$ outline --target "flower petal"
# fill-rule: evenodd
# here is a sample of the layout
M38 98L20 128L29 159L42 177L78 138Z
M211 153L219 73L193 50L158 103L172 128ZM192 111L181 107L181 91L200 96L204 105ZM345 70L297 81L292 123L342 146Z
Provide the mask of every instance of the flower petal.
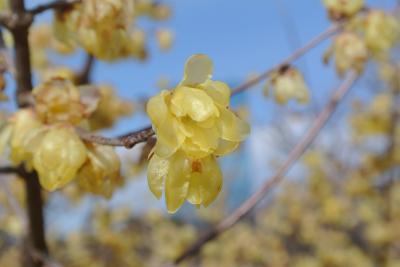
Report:
M213 64L211 60L207 55L201 54L194 55L188 59L185 65L184 77L180 85L194 85L199 84L204 82L211 77L213 70Z
M250 128L249 124L238 117L230 110L226 108L221 108L220 111L221 116L220 117L220 121L221 135L223 139L236 142L244 140L249 134L250 132Z
M221 156L232 153L235 149L236 150L239 145L239 142L236 142L220 139L217 147L215 151L214 152L215 155L220 156Z
M184 141L186 136L181 132L177 119L172 116L169 113L165 118L164 122L160 124L160 126L156 128L157 141L154 152L161 157L166 158L170 156L177 151Z
M166 95L170 93L164 89L161 93L151 98L148 102L146 106L146 110L154 126L157 127L163 123L169 111L166 103L165 100Z
M156 155L153 155L149 162L148 169L147 177L148 185L150 190L158 199L161 198L163 189L164 187L164 181L168 173L169 167L169 161L170 160L161 158Z
M221 190L222 186L222 174L216 159L212 156L209 157L205 158L201 161L201 171L192 173L190 180L190 185L188 194L187 198L190 203L200 205L198 204L202 204L206 207L213 202L218 195Z
M183 153L178 152L170 158L170 164L168 174L165 183L165 196L167 209L169 213L175 213L179 209L186 199L189 188L189 159L185 158Z
M212 81L210 80L206 82L201 87L214 101L223 107L225 107L229 106L231 91L228 85L222 82L218 81Z
M196 121L204 121L213 116L219 116L219 112L212 99L203 90L187 87L181 87L176 88L173 96L171 99L171 110L175 115L179 117L188 116L192 119Z

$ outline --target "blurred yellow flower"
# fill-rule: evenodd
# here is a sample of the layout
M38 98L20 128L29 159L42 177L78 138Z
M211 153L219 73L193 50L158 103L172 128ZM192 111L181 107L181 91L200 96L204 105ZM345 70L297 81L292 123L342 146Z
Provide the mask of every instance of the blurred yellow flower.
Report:
M327 9L331 18L336 19L340 19L340 18L352 16L359 12L363 7L364 5L364 0L323 0L323 2Z
M94 194L102 195L108 198L112 196L114 189L122 183L120 172L120 160L113 147L91 144L87 144L87 149L88 155L87 160L77 174L77 179L79 186L85 190Z
M57 125L50 129L47 134L43 138L41 143L35 151L33 158L33 165L39 176L39 181L44 188L50 191L55 190L65 185L73 179L75 178L78 170L86 160L87 156L87 149L83 143L76 134L72 128L61 125Z
M365 39L367 46L374 55L380 55L383 53L388 53L390 48L392 48L399 37L399 31L400 29L399 22L394 16L379 10L373 10L368 13L366 18L365 25Z
M281 73L276 73L272 79L271 84L274 89L274 94L276 101L280 104L286 104L291 99L295 99L300 103L305 104L309 102L309 90L307 86L301 73L297 69L293 68L289 68Z

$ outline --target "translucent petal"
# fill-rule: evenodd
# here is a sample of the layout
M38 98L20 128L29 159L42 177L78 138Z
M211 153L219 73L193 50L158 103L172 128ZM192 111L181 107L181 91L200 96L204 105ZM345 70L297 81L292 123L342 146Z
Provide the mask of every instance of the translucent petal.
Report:
M29 134L30 135L35 129L43 128L41 124L36 117L32 110L28 109L23 109L18 111L12 119L13 126L13 130L10 145L11 143L11 159L15 164L19 164L24 161L28 160L28 161L32 159L32 154L27 151L25 145L24 147L24 142Z
M190 178L190 184L187 199L190 203L195 204L201 204L206 207L213 202L218 195L221 190L222 186L222 174L217 161L213 156L211 156L201 160L201 170L198 172L193 172Z
M198 146L202 151L207 151L211 153L211 152L217 148L220 135L220 133L217 127L212 127L207 129L205 128L200 127L195 123L192 121L186 123L185 126L192 134L190 138L192 142Z
M164 90L159 94L151 98L148 102L146 107L147 113L151 119L152 123L156 128L164 122L169 111L167 105L165 101L165 97L168 93L169 92Z
M171 115L167 115L163 123L161 123L159 127L156 128L157 140L154 153L161 157L166 158L170 156L177 151L184 141L185 140L185 136L180 129L179 124L176 118L172 117Z
M221 156L232 153L235 149L236 150L239 144L239 142L227 141L228 140L219 139L218 145L215 151L214 152L215 155L220 156Z
M186 199L189 188L189 175L190 171L189 167L189 160L184 157L183 153L178 152L170 158L170 162L169 171L165 183L165 196L167 209L169 213L174 213L179 209Z
M191 86L202 83L211 77L213 70L213 64L211 60L208 56L201 54L194 55L188 59L185 65L184 77L180 85L191 85Z
M250 128L249 124L238 117L231 111L229 109L225 108L221 108L220 111L220 115L221 113L220 119L221 135L223 139L236 142L244 140L249 134L250 132Z
M57 127L50 130L43 139L38 149L34 152L33 164L36 171L38 172L41 185L46 189L50 191L58 189L74 179L78 170L83 164L87 157L87 151L85 146L72 129L64 127Z
M173 96L171 99L171 110L175 115L180 117L187 116L196 121L204 121L213 116L218 116L219 112L212 99L203 91L198 89L187 87L178 87L175 91Z
M229 106L231 91L228 85L222 82L218 81L213 81L209 80L201 86L208 95L217 103L223 107L225 107Z
M169 167L169 160L167 159L163 159L157 156L158 155L153 155L149 162L148 169L147 177L148 185L150 190L158 199L161 198L163 189L164 189L164 180L165 180L168 173Z
M182 146L182 149L186 155L186 156L191 158L192 159L198 159L203 158L211 154L209 153L211 152L202 150L198 145L193 143L191 140L192 139L186 139Z

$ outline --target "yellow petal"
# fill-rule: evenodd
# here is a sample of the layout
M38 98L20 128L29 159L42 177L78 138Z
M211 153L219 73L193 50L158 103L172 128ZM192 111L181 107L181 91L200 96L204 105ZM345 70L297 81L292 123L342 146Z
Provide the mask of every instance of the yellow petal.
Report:
M222 186L222 174L217 161L213 156L204 158L200 161L201 167L199 172L193 172L190 178L190 183L189 190L187 198L190 203L199 205L200 204L206 207L213 202L218 195L221 190Z
M231 91L228 85L222 82L218 81L213 81L209 80L200 87L217 103L223 107L227 107L229 106Z
M170 93L164 89L161 93L151 98L148 102L146 108L148 114L151 120L153 125L155 125L156 128L164 122L169 111L167 105L165 101L165 97Z
M189 175L190 171L189 167L189 159L185 158L183 153L178 152L170 158L170 162L169 171L165 183L165 196L167 209L169 213L175 213L181 206L184 202L186 198L189 188Z
M221 135L223 139L236 142L244 140L249 134L250 132L250 127L247 122L244 121L238 117L230 110L226 108L221 108L220 111L220 115L221 113L220 119Z
M180 85L194 85L199 84L204 82L211 77L213 70L213 64L211 60L208 56L201 54L197 54L189 58L185 65L184 77Z
M192 119L196 121L204 121L213 116L219 116L219 112L212 99L203 90L187 87L181 87L176 88L172 98L171 99L171 110L175 115L179 117L188 116Z
M87 144L88 154L88 158L86 162L77 174L77 178L79 186L86 191L94 194L101 195L107 198L111 197L115 189L123 183L120 173L120 160L113 147L93 144Z
M202 151L206 151L211 153L213 151L217 148L219 140L220 134L220 133L217 127L205 128L200 127L195 123L192 121L190 121L185 124L185 128L191 133L191 137L190 138L193 143L194 144L198 146Z
M34 168L38 172L41 185L47 190L52 191L57 189L63 186L75 178L78 169L82 166L85 161L87 156L87 152L86 148L82 142L72 129L64 127L58 127L52 129L46 134L37 150L35 151L33 161Z
M238 147L239 143L240 142L226 141L228 140L219 139L219 142L217 147L215 151L214 152L215 155L220 156L221 156L232 153Z
M165 180L168 173L169 167L169 161L170 160L161 158L156 155L153 155L149 162L148 169L147 177L148 185L150 190L158 199L161 198L163 189L164 187L164 180Z
M186 156L191 158L192 159L200 159L210 155L210 153L209 151L205 151L200 148L199 145L195 144L189 139L187 138L183 144L182 147L182 149L186 155Z
M186 136L181 132L179 124L177 119L168 114L165 119L163 123L161 123L159 127L156 127L157 142L154 151L157 155L161 157L166 158L170 156L177 151L184 141Z

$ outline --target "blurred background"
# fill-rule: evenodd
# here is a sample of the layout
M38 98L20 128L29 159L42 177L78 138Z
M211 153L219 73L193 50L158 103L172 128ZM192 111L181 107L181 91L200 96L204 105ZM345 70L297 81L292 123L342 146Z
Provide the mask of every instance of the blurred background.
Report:
M199 255L185 262L180 266L294 266L303 267L326 266L381 266L400 267L400 171L400 130L396 104L393 83L382 75L382 66L372 61L367 64L364 73L309 151L292 169L283 183L259 205L251 215L216 240L206 245ZM146 167L140 159L145 145L136 146L131 150L117 149L123 161L124 185L109 199L92 195L80 195L72 184L59 191L47 195L45 212L48 237L53 257L66 266L159 266L172 260L208 229L235 209L269 178L284 160L291 149L305 132L341 81L332 64L324 64L323 57L332 42L327 40L310 51L294 64L302 73L310 92L310 102L304 105L291 100L287 105L281 105L264 93L265 82L232 98L233 105L241 116L251 123L251 134L236 152L220 160L224 175L223 189L216 201L208 208L198 208L186 204L175 214L166 214L164 200L157 200L147 188ZM233 88L280 62L294 51L328 28L331 22L321 1L259 0L239 1L217 0L168 1L160 1L171 9L171 18L158 23L146 17L136 20L137 26L144 30L148 39L146 46L148 56L146 60L128 59L113 62L95 61L91 75L93 83L111 85L123 99L133 102L134 112L101 133L107 136L115 136L147 126L150 122L144 111L145 100L163 89L176 87L183 75L183 67L187 58L196 53L205 53L215 62L213 79L226 82ZM0 228L0 266L16 266L18 235L22 227L12 209L5 193L1 191ZM82 50L71 56L49 55L56 62L78 70L87 57ZM154 33L167 28L173 35L172 47L167 51L161 50ZM369 7L393 11L397 0L372 0L365 3ZM35 25L52 23L52 13L46 13L35 19ZM11 188L19 197L20 181L11 176L6 178ZM11 111L15 109L14 104L0 104L1 109ZM13 84L10 78L6 93L13 98ZM398 53L396 48L392 51L393 62L398 63ZM45 1L26 1L31 8Z

